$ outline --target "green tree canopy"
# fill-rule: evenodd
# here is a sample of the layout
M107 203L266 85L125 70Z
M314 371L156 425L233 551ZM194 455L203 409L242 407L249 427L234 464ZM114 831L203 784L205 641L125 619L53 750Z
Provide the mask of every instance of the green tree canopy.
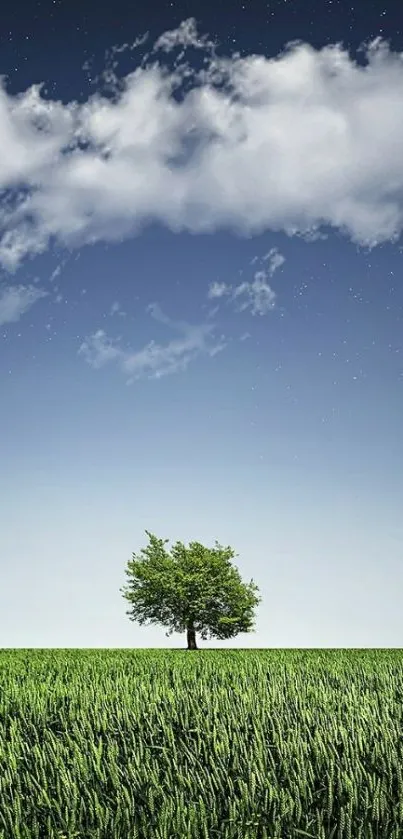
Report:
M254 627L254 609L262 599L257 595L258 587L252 580L247 584L242 581L239 571L230 561L236 556L231 547L223 547L216 542L214 548L208 548L197 542L191 542L187 548L182 542L176 542L169 552L165 546L169 540L159 538L145 530L150 543L127 563L126 573L129 583L120 590L131 606L126 613L130 619L141 624L160 624L168 628L167 637L174 632L187 632L187 649L197 649L196 632L203 639L214 637L221 640L231 638L242 632L250 632Z

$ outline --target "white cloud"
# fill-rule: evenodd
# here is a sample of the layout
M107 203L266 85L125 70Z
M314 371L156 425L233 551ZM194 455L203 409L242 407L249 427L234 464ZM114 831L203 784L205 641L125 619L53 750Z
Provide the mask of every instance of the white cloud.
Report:
M219 299L226 296L227 303L234 304L238 312L249 310L252 315L265 315L275 307L276 301L276 294L267 281L268 277L272 277L276 270L284 264L285 258L274 246L263 257L255 256L251 259L251 264L258 262L267 263L267 267L255 272L252 281L244 281L236 285L214 282L209 287L207 295L208 299ZM217 313L219 304L209 313L210 317Z
M124 354L122 350L106 335L105 331L100 329L86 339L79 348L78 354L82 355L89 364L97 370L109 362L120 359Z
M215 42L206 35L199 35L197 28L195 18L188 18L180 23L176 29L167 31L160 36L155 43L154 49L160 49L166 52L169 52L176 47L185 48L191 46L197 49L205 49L210 55L215 56Z
M60 264L56 266L49 278L49 281L52 282L60 275L61 271L61 266Z
M270 276L273 276L276 270L284 264L286 260L284 256L279 252L277 247L272 247L266 254L262 256L256 255L251 259L250 264L253 265L257 263L264 263L268 262L268 267L267 269Z
M32 285L17 285L15 286L6 286L0 287L0 325L7 323L18 321L22 315L28 311L38 300L49 294L43 290Z
M131 236L152 219L176 231L209 232L225 227L248 236L266 230L282 230L291 235L316 236L320 227L327 224L346 233L357 243L370 246L400 236L403 224L403 67L402 54L391 51L379 37L366 48L366 66L359 66L339 44L316 49L305 43L294 43L274 59L258 55L217 58L212 43L197 33L193 20L183 22L178 30L163 34L150 54L152 60L116 82L113 97L97 92L84 104L45 100L39 84L17 95L8 94L3 81L0 92L0 261L7 270L15 270L26 255L40 254L53 243L70 247ZM172 71L164 63L166 52L178 48L193 45L207 54L203 70L192 71L184 60L175 62ZM175 94L184 79L187 85L178 98ZM109 73L109 93L114 80L113 69Z
M91 336L87 337L80 347L78 351L92 367L99 368L110 362L117 362L122 371L129 376L128 383L142 377L157 378L186 369L190 362L202 354L212 357L225 348L226 344L223 335L218 338L214 337L212 324L193 325L182 322L173 321L165 315L157 304L151 304L148 308L155 319L168 325L175 331L180 333L180 337L172 340L164 345L158 344L153 340L141 349L137 351L122 348L117 340L110 339L103 330L99 330Z
M110 311L110 315L113 316L114 314L118 314L120 316L124 317L126 316L126 312L124 312L121 308L119 301L115 301L112 305Z
M230 286L223 282L221 283L215 281L209 286L208 293L208 298L213 299L220 298L226 294L230 291Z
M267 282L267 274L263 271L257 271L254 276L253 280L249 282L245 281L235 287L232 293L232 299L238 302L238 311L243 311L250 309L252 315L265 315L275 307L276 294ZM238 301L239 297L243 297L242 301Z
M263 261L268 261L270 267L268 268L270 276L273 276L276 270L282 266L286 261L284 255L280 254L277 248L275 246L269 250L269 252L263 256Z

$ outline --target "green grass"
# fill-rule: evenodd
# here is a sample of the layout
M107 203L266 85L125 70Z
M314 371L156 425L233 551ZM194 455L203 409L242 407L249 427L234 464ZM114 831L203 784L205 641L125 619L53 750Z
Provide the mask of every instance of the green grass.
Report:
M403 839L403 655L401 650L305 650L241 651L209 650L193 652L164 650L0 650L0 839L197 839L370 839Z

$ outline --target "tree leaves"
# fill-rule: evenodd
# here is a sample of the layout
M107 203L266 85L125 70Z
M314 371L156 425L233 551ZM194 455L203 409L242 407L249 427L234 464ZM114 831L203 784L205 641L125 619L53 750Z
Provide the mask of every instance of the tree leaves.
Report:
M126 574L129 582L120 591L131 606L127 613L132 621L136 621L140 624L161 624L168 628L167 636L175 632L184 632L190 623L204 640L209 636L221 639L232 638L240 632L250 632L254 626L254 609L262 599L257 595L258 587L252 580L247 584L242 581L239 571L230 561L236 556L231 546L223 547L216 541L214 548L209 548L195 541L186 546L181 542L176 542L169 551L165 546L169 540L157 538L153 533L145 531L150 543L127 563Z

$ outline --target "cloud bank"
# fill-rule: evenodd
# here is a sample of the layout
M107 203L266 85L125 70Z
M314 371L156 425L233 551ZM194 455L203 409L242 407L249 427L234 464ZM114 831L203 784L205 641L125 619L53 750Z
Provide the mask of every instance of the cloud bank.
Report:
M4 80L0 81L0 264L14 272L24 258L46 251L53 243L72 248L102 240L114 241L134 235L145 224L157 220L174 231L211 232L224 227L244 236L269 230L314 236L323 224L339 229L357 243L369 246L399 237L403 222L403 55L394 52L379 38L366 47L365 66L360 66L340 44L317 49L305 43L293 43L274 59L260 55L220 57L206 36L200 37L191 18L174 31L163 34L140 66L121 79L110 69L107 92L99 90L83 104L45 99L39 84L17 95L8 95ZM196 46L205 56L204 68L196 72L186 61L186 48ZM168 62L179 48L179 56Z

